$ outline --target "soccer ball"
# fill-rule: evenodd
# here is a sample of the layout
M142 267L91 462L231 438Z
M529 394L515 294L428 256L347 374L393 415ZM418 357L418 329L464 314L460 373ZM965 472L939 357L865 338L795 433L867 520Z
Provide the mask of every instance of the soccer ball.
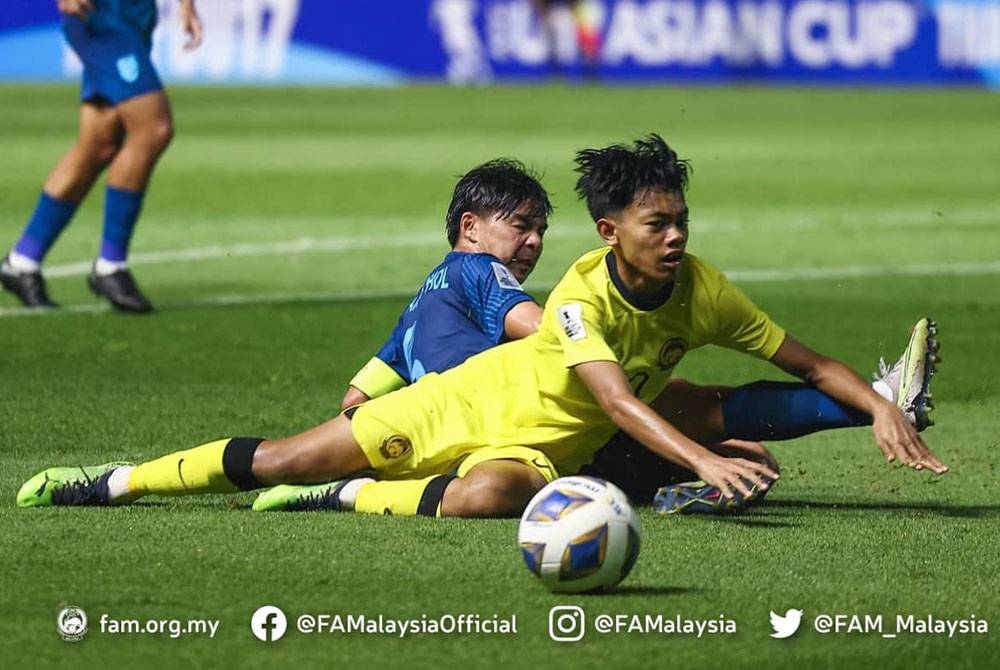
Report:
M528 504L520 522L518 540L527 567L550 590L558 592L610 591L629 574L638 556L641 532L640 523L625 494L611 483L592 477L574 476L557 479L540 490Z

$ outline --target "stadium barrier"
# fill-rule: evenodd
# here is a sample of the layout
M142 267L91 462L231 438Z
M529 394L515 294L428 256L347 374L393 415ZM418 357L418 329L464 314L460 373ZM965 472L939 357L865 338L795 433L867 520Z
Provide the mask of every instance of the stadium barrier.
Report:
M964 85L1000 88L1000 0L588 0L578 3L554 3L547 20L542 21L530 0L201 0L198 6L205 25L206 43L191 54L180 49L185 40L177 24L177 0L159 0L161 22L154 36L154 59L166 80L219 83L385 85L412 80L447 80L458 84L541 79L556 75L571 81L591 75L603 81L750 82L789 84ZM49 81L76 78L80 65L62 42L54 0L7 0L0 21L0 81Z

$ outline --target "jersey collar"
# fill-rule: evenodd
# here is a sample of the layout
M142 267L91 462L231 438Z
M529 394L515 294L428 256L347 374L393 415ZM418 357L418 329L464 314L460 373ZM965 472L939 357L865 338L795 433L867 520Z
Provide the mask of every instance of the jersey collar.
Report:
M605 257L606 265L611 281L628 304L637 309L644 311L653 311L665 305L670 298L676 282L669 283L658 293L652 296L640 296L628 289L619 275L614 254L610 250Z

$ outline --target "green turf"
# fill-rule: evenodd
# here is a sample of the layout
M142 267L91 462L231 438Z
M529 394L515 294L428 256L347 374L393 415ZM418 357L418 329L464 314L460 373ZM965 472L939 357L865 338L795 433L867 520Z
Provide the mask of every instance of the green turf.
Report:
M0 621L0 654L4 667L202 667L229 659L235 668L310 667L348 662L354 667L615 667L619 665L719 667L988 667L1000 652L998 438L1000 319L1000 97L978 92L547 88L455 89L422 87L397 90L174 90L177 136L154 181L135 246L137 274L162 311L152 318L127 318L101 311L26 317L0 295L0 472L4 615ZM693 161L691 248L740 278L749 295L796 336L868 373L878 356L896 357L915 318L932 313L941 323L944 363L935 385L938 424L926 437L954 471L942 478L886 467L865 428L772 445L784 468L783 480L760 509L737 519L661 518L644 511L644 546L635 571L617 595L562 598L545 593L520 563L513 521L459 521L327 515L254 515L250 495L157 501L117 510L16 510L12 500L19 484L44 466L145 458L227 434L279 435L311 426L334 413L347 380L381 343L411 291L444 252L443 213L457 174L495 155L514 155L543 170L557 206L544 259L528 286L543 295L575 256L595 244L591 228L572 194L571 151L656 130ZM3 86L0 94L0 247L16 239L46 172L74 136L74 88ZM446 613L517 614L519 634L512 638L311 636L291 632L277 644L258 643L248 632L252 610L269 602L289 613L364 613L409 618ZM735 636L594 635L574 645L552 643L545 632L549 606L576 603L589 612L734 619ZM960 638L818 634L807 625L822 612L986 618L991 633ZM98 305L85 291L82 268L98 244L100 197L91 197L49 258L51 294L72 310ZM116 637L95 632L101 612L120 618L210 618L222 621L217 638ZM696 381L735 384L777 374L768 365L726 352L701 350L688 356L680 373ZM55 632L55 615L68 602L88 610L92 631L81 644L64 643ZM808 624L790 641L769 640L768 611L804 608ZM828 279L762 278L749 270L829 269ZM156 257L158 253L212 247L205 259ZM309 238L298 251L272 246Z

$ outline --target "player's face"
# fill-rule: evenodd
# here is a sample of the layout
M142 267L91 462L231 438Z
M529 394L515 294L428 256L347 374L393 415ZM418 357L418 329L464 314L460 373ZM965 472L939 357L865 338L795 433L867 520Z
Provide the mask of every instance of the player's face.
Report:
M641 283L665 284L674 280L682 262L688 238L688 208L682 193L650 190L639 194L631 204L614 217L614 239L609 241L617 248L625 270Z
M478 246L481 251L492 254L503 261L519 282L524 282L534 268L543 250L543 238L548 226L545 217L531 217L530 206L525 204L508 217L501 217L495 214L482 221L477 230Z

